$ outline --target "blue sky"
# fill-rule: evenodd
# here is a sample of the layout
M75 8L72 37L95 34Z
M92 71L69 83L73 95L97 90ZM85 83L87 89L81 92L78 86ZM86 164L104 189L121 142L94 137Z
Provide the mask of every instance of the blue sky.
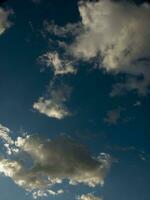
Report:
M116 200L149 200L150 196L149 187L150 174L149 170L150 164L150 145L149 104L150 98L149 94L150 78L150 33L149 29L150 5L147 1L113 1L109 0L93 1L46 0L32 1L8 0L0 6L0 91L1 95L0 104L0 200L20 199L25 200L36 199L60 199L99 200L103 199Z

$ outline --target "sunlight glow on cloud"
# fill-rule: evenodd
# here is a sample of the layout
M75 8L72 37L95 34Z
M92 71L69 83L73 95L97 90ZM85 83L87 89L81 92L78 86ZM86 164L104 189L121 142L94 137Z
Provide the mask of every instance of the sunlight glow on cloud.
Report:
M16 148L19 150L16 152L12 151L13 153L12 157L5 158L5 156L0 158L0 172L9 177L13 179L14 182L28 191L32 191L35 198L43 192L43 195L48 194L55 195L62 194L63 192L62 188L55 192L49 188L52 186L63 183L64 180L67 180L70 185L76 185L81 183L89 186L90 187L95 187L96 185L103 184L105 177L109 170L111 164L111 160L110 156L104 153L100 154L99 156L94 158L89 152L86 147L78 143L69 137L62 136L52 140L50 139L43 139L37 136L27 135L23 137L18 137L13 143L13 145L10 141L10 148ZM9 130L7 133L9 137Z
M75 68L72 64L71 61L69 61L65 59L61 59L57 52L52 53L50 52L47 53L42 55L39 59L39 60L42 65L46 65L47 67L52 68L53 71L55 76L57 75L72 74L76 74L77 70Z
M58 87L53 87L55 88L50 87L49 89L50 93L50 97L48 98L44 97L40 97L37 102L36 101L33 105L33 108L41 113L46 115L46 116L58 119L63 119L63 118L71 115L70 111L68 109L65 105L65 102L69 99L71 92L72 88L67 85L61 85Z
M102 200L102 198L92 195L94 194L89 193L88 194L84 194L78 197L77 199L80 200Z

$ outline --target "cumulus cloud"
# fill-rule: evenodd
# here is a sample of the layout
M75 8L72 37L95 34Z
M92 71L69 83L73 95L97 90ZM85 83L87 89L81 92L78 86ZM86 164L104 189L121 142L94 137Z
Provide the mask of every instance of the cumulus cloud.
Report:
M32 191L35 199L39 196L45 196L49 194L54 195L58 195L63 193L64 191L60 189L56 191L51 190L51 186L58 184L60 185L65 179L71 184L75 185L80 183L88 185L90 187L95 187L96 185L103 184L106 175L109 170L111 163L111 159L109 155L102 153L97 157L93 157L89 152L86 147L78 143L69 137L59 137L53 140L49 139L45 139L35 136L27 135L23 137L19 137L15 140L13 145L20 150L16 154L8 158L2 157L0 159L0 172L9 177L18 185L22 187L28 191Z
M117 74L122 73L128 74L128 78L125 83L123 83L116 88L114 95L118 94L123 90L135 90L144 96L147 92L147 89L150 83L150 29L149 31L150 23L149 19L150 17L150 5L145 3L139 6L135 5L135 4L123 1L99 0L101 1L91 2L89 1L85 2L83 1L79 3L79 10L81 18L83 29L72 44L70 49L75 57L87 60L88 61L92 58L97 57L100 63L100 67L104 69L109 73Z
M102 200L102 198L92 195L94 194L89 193L88 194L84 194L78 197L77 199L80 200Z
M40 55L39 61L42 65L46 65L47 67L51 68L54 73L54 75L59 75L72 74L76 74L77 70L73 65L73 63L65 58L66 59L61 59L58 53L56 52L48 52L46 53L41 56Z
M0 9L0 35L4 33L7 29L11 27L12 23L9 19L9 18L13 13L13 11L12 10L8 10L1 8Z
M65 102L69 99L71 92L72 88L67 85L60 85L59 87L53 88L50 87L50 98L40 97L38 101L33 104L33 108L41 113L53 118L62 119L65 117L70 116L71 114L67 107L65 106Z

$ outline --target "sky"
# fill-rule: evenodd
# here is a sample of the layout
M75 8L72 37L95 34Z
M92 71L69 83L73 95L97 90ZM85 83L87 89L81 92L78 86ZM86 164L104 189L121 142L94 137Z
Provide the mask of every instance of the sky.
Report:
M48 200L63 200L150 200L150 195L149 187L150 183L150 128L149 121L150 105L150 23L150 2L142 0L66 0L8 0L0 2L0 133L0 200L31 200L35 199Z

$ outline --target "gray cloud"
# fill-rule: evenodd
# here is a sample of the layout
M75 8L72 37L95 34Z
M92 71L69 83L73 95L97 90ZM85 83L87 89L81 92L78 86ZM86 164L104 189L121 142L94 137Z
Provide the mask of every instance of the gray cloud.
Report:
M97 157L93 157L86 148L86 147L78 143L72 139L68 137L59 137L53 140L49 139L43 139L37 136L27 135L23 137L18 137L11 145L10 143L10 148L17 148L19 152L13 152L13 156L8 158L2 157L0 159L0 172L9 177L12 178L15 183L29 191L35 192L34 194L35 198L38 196L48 194L57 195L63 193L62 189L55 192L50 189L51 185L61 184L65 180L74 185L82 183L87 185L90 187L95 187L96 185L103 184L106 175L109 170L111 163L111 159L109 155L102 153Z
M81 33L82 29L82 24L80 22L76 23L69 23L64 26L58 26L58 25L53 22L55 21L47 22L49 21L44 21L44 29L50 34L52 34L62 38L66 38L70 36L73 36L74 37Z
M12 10L8 10L1 8L0 9L0 35L4 33L7 29L11 27L12 23L9 19L9 18L13 13L13 11Z
M139 94L143 95L147 94L147 90L150 83L150 29L149 31L150 23L149 19L150 17L150 8L149 4L142 4L140 7L130 3L120 2L116 2L109 0L103 0L95 2L81 2L79 5L79 9L84 30L77 37L75 41L71 46L72 52L75 56L82 59L89 60L94 57L99 57L100 67L105 69L109 73L118 74L123 73L128 74L128 79L122 84L115 87L115 92L113 91L112 95L115 95L119 93L123 90L127 91L130 90L135 90L139 92ZM139 81L139 76L142 78Z

